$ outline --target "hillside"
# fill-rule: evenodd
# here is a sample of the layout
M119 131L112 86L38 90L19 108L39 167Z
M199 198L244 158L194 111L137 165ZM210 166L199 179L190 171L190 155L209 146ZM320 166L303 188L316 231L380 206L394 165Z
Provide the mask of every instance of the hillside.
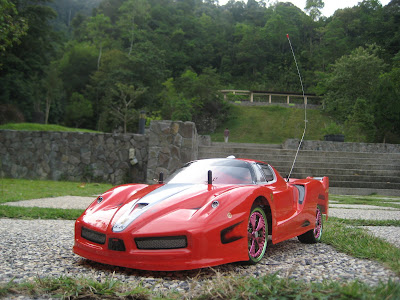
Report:
M250 143L267 143L278 144L282 143L289 138L301 138L304 128L304 109L294 108L289 108L278 106L255 106L251 107L243 106L233 106L229 120L216 130L216 132L210 134L213 142L223 142L223 132L226 127L230 130L229 142ZM307 129L305 137L306 140L323 140L325 127L331 122L331 119L319 110L313 109L307 109Z

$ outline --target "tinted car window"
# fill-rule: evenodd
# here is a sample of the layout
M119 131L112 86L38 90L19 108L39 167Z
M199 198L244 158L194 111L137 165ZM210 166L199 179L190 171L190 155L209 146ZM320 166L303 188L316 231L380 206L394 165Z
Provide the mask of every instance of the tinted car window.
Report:
M265 180L265 181L270 182L268 181L273 181L274 179L274 174L272 170L268 165L260 164L259 165L259 166L264 174Z
M208 159L204 160L196 161L189 163L181 169L175 172L166 182L169 183L194 183L198 184L203 183L207 183L208 175L208 170L212 171L212 180L213 184L253 184L253 175L251 165L248 163L243 161L231 159Z

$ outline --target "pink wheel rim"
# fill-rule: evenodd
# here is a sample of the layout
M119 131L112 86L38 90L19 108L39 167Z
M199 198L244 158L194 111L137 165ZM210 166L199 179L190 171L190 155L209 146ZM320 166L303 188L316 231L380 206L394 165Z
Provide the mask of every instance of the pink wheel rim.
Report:
M322 215L319 209L317 209L316 218L316 222L314 230L314 235L316 239L319 239L321 235L322 225Z
M254 258L258 257L263 253L264 247L266 240L265 238L266 234L265 225L265 221L261 213L254 211L249 220L248 231L248 239L249 255Z

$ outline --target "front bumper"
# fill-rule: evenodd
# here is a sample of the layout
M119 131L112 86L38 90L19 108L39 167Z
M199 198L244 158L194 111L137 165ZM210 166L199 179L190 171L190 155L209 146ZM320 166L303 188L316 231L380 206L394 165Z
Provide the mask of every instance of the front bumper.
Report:
M75 243L73 249L74 253L90 260L106 264L144 270L159 271L173 271L194 269L218 265L232 262L248 260L247 240L247 236L229 243L221 244L221 232L227 225L209 230L200 229L196 230L170 232L163 237L186 237L187 243L184 248L181 242L177 244L179 248L171 249L138 249L135 239L145 239L152 235L142 236L136 236L128 232L114 233L104 233L104 244L97 243L103 239L101 239L96 242L90 241L82 237L82 228L84 224L77 220L75 227ZM164 241L161 245L165 245Z

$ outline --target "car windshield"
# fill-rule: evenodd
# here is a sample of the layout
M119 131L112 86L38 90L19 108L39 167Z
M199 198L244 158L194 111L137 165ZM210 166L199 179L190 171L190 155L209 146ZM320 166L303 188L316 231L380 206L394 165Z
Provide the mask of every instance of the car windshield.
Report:
M203 184L208 182L208 171L212 170L212 184L252 184L254 181L252 168L250 164L244 161L232 159L207 159L191 162L189 163L182 168L178 170L170 176L166 183L191 183L198 184L203 183Z

